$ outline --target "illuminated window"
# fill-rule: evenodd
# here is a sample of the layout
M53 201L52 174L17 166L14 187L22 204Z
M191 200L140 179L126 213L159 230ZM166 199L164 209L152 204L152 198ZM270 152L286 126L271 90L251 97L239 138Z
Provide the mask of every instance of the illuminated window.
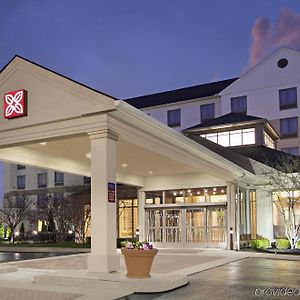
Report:
M254 128L250 128L248 129L243 129L230 131L214 133L210 134L202 134L201 137L205 138L211 141L219 144L225 147L231 146L235 146L246 145L255 144L255 130Z
M270 148L276 149L275 148L275 143L273 139L264 131L264 145Z
M136 231L138 227L138 210L137 199L121 199L123 200L118 200L118 206L117 210L118 212L118 237L121 238L132 238L136 235Z

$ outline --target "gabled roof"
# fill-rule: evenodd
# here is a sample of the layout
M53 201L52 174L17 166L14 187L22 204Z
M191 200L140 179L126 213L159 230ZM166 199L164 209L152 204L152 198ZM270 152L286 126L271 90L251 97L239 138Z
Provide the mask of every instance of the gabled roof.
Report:
M92 91L103 95L111 98L115 100L120 100L110 95L95 89L91 87L77 81L73 79L55 71L30 60L19 55L15 55L0 71L1 74L16 58L17 58L22 60L33 65L57 75L83 87L84 87Z
M250 159L246 156L233 151L233 150L227 147L224 147L211 141L200 136L196 136L190 135L188 137L205 147L214 152L233 163L236 165L253 174L255 174L255 172L251 163Z
M231 84L239 78L233 78L231 79L223 80L221 81L204 84L174 90L153 94L147 95L126 99L124 101L133 106L137 108L143 108L161 105L179 102L194 99L212 96L216 95Z
M254 122L259 120L263 120L266 121L266 119L259 117L253 116L237 113L229 113L213 119L207 121L188 128L183 131L185 131L193 129L212 127L220 125L230 124L234 124L248 122Z
M295 169L290 171L298 172L300 171L298 162L296 163L299 158L300 157L296 156L274 149L264 146L260 145L256 145L254 146L248 146L234 147L230 149L236 153L244 155L250 158L263 164L282 171L282 165L286 162L290 162L295 161Z

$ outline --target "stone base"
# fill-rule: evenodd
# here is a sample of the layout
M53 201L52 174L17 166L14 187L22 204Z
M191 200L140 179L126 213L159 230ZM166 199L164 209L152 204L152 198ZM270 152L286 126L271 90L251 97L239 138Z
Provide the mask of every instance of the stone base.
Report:
M87 266L89 271L98 272L102 272L106 273L115 272L119 270L120 268L120 256L116 254L114 255L98 255L90 254L87 259Z

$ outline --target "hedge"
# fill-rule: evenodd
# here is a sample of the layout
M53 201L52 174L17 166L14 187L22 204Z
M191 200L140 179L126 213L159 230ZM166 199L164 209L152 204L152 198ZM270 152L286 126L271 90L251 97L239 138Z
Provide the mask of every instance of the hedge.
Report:
M269 247L270 243L268 239L264 238L260 239L252 240L250 242L250 247L256 249L267 249Z
M289 249L290 247L290 243L288 239L284 239L282 238L280 239L276 239L275 245L277 249Z

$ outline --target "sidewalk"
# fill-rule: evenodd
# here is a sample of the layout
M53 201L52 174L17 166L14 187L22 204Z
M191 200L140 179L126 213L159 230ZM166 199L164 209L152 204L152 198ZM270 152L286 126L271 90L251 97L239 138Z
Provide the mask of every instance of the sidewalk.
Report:
M189 275L249 257L280 259L295 260L300 260L298 256L245 252L240 252L224 250L190 249L161 249L154 262L150 279L132 279L126 278L126 268L121 254L121 267L119 272L108 274L87 271L87 256L90 254L77 254L65 256L46 258L1 264L0 267L0 278L1 300L10 299L20 299L24 300L31 299L41 299L46 300L51 299L76 299L80 300L95 299L116 299L124 297L135 292L159 292L169 290L187 284Z

